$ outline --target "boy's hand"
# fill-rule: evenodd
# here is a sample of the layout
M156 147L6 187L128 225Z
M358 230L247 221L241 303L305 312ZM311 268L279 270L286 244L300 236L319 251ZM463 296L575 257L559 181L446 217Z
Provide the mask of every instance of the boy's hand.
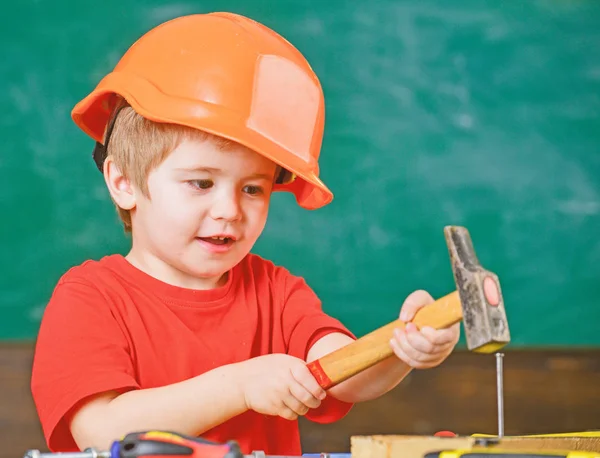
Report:
M240 363L242 369L240 374L243 393L247 408L263 414L276 415L289 420L294 420L299 416L305 415L309 409L319 407L326 394L310 372L305 361L286 354L274 354L257 357Z
M459 339L460 333L460 324L458 323L440 331L430 327L424 327L419 331L413 323L409 323L414 317L417 311L434 300L426 291L418 290L409 295L406 299L401 309L400 320L407 323L404 330L396 329L393 338L390 343L396 356L412 367L418 369L425 369L435 367L444 361L452 352Z

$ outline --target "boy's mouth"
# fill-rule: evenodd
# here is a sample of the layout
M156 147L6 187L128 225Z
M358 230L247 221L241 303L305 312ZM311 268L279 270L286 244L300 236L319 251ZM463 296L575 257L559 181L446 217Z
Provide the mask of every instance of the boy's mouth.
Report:
M202 241L216 245L227 245L233 243L234 239L231 237L214 236L212 237L198 237L198 239L202 240Z

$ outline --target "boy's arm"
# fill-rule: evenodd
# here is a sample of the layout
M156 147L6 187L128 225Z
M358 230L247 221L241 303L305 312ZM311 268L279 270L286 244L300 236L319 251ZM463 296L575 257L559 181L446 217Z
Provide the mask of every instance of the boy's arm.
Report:
M306 414L309 409L318 408L326 394L312 377L303 360L284 354L269 354L217 368L194 378L162 387L131 391L119 395L114 391L108 392L86 403L74 416L70 424L71 432L79 448L95 447L102 449L108 449L112 441L130 432L152 429L169 430L192 436L196 436L249 409L264 415L279 416L288 420L294 420L300 415Z
M406 323L405 330L397 330L389 343L395 355L377 364L330 389L330 393L339 400L354 403L374 399L388 392L401 382L413 368L424 369L437 366L447 358L454 348L459 338L459 327L458 323L446 329L437 330L429 327L424 327L419 331L411 321L418 310L434 300L426 291L418 290L408 296L401 308L400 319ZM318 340L308 352L307 361L308 363L351 343L353 339L341 333L331 333Z
M71 433L79 448L95 447L101 449L108 449L113 441L127 432L157 429L178 431L180 433L195 436L245 411L246 407L243 391L238 381L238 364L233 364L217 368L200 376L167 386L147 389L129 391L119 395L116 391L103 393L85 401L81 407L75 410L70 422Z
M412 369L407 365L397 358L390 358L360 373L328 390L329 394L342 401L352 403L356 403L375 399L389 391L399 384ZM341 333L331 333L318 340L311 348L308 353L307 362L313 361L353 342L353 338Z

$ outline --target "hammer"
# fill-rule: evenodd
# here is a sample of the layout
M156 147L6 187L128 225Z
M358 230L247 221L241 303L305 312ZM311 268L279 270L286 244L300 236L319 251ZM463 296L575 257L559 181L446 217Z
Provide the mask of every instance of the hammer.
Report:
M449 252L452 269L457 290L420 309L412 321L419 328L428 326L439 329L448 327L462 320L468 349L477 353L489 354L497 351L510 342L510 335L501 291L497 275L483 268L478 261L468 229L458 226L445 226L444 233ZM389 343L395 328L404 328L404 323L398 319L364 336L348 345L309 363L308 368L322 387L328 389L336 385L393 355L393 351Z

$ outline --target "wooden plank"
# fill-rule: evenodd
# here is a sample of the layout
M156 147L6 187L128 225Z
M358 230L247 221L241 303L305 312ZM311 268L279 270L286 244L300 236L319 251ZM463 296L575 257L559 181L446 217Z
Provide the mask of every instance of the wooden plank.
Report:
M424 436L374 435L376 436L352 436L351 441L351 452L352 458L422 458L426 453L444 450L470 449L476 446L476 438L472 436L465 436L453 438L430 437ZM498 449L520 451L579 451L600 452L600 435L596 437L561 436L555 437L504 437L496 444L485 447L491 450Z
M466 437L448 438L425 437L411 436L384 436L377 435L373 436L353 436L351 439L351 452L352 458L422 458L426 453L445 449L447 450L467 448L471 448L474 442L473 438Z

